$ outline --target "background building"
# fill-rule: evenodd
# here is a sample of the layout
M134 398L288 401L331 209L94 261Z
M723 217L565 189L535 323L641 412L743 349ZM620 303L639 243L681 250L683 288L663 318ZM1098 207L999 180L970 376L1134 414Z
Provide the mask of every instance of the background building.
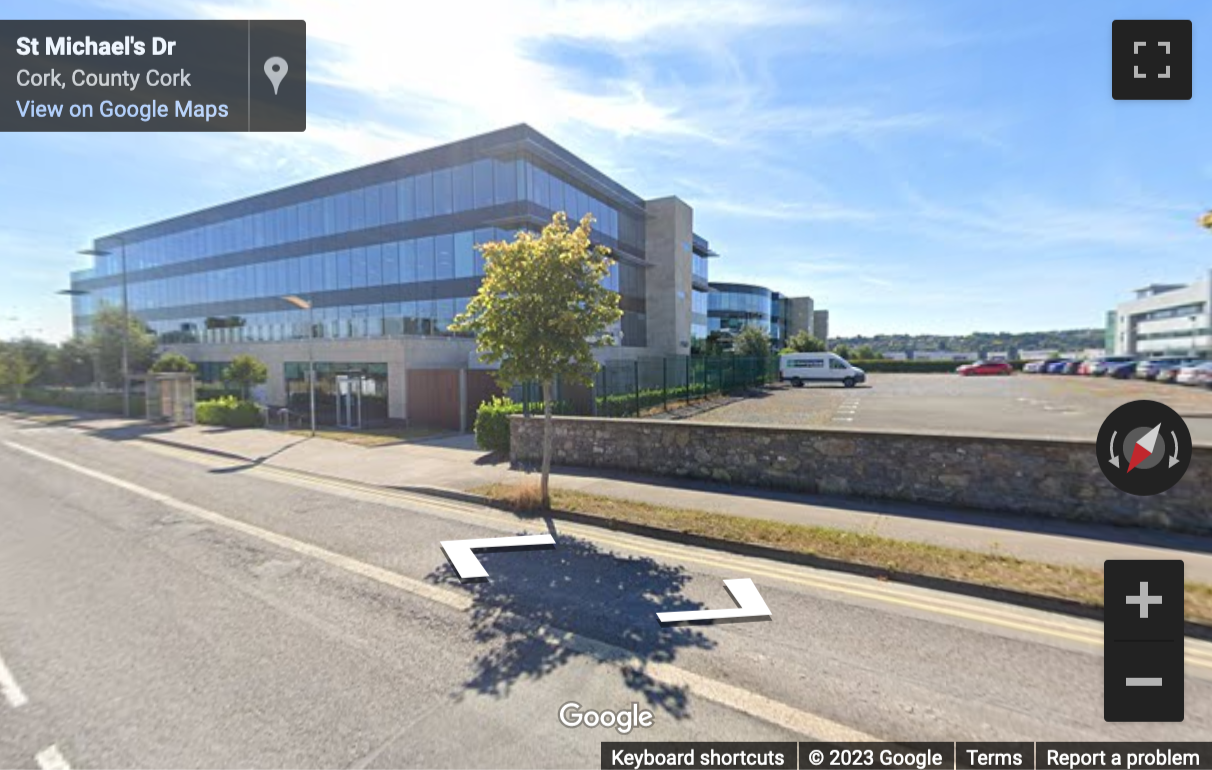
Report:
M465 391L466 370L474 361L474 341L454 334L448 327L478 289L484 268L476 244L543 227L558 210L575 220L588 213L595 217L593 240L612 249L616 262L606 284L620 294L624 313L616 333L621 345L602 354L613 358L689 354L693 335L707 332L709 243L693 232L693 209L676 197L645 200L528 126L520 125L98 238L93 267L72 274L74 329L87 332L93 314L104 304L120 305L125 287L131 312L151 328L165 346L178 350L213 374L239 353L251 353L268 364L267 400L277 405L306 390L308 348L314 345L325 412L321 419L340 420L351 397L376 405L383 418L420 420L455 387ZM314 328L309 335L309 314L283 298L301 296L314 307ZM454 380L417 374L438 371L464 372Z
M1209 313L1212 302L1212 270L1200 279L1189 284L1154 284L1135 290L1135 299L1117 305L1107 318L1108 339L1112 340L1115 355L1137 355L1141 356L1186 355L1208 357L1212 352L1212 318Z
M735 334L748 325L758 326L770 336L775 347L781 347L790 336L802 330L823 338L814 328L815 319L814 300L810 297L791 298L762 286L746 284L711 282L708 298L708 331L729 334Z
M812 327L814 336L823 341L828 341L829 333L829 311L825 310L813 310L812 315Z

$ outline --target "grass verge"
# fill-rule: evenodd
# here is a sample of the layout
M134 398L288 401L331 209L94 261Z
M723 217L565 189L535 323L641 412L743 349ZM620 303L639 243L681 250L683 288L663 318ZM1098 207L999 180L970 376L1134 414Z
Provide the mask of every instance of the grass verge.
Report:
M832 528L761 520L727 514L663 506L572 491L552 489L552 508L612 522L622 522L678 533L762 547L884 570L892 577L899 573L949 580L1101 607L1103 596L1103 570L1031 561L1004 554L986 553L896 539ZM538 513L538 483L487 486L474 491L505 507L521 513ZM1212 623L1212 586L1187 582L1185 594L1185 617L1197 623Z
M417 441L449 433L449 431L437 428L415 427L406 428L371 428L352 430L329 428L317 428L316 435L320 438L330 439L365 447L377 447ZM288 432L294 435L309 436L311 431L304 429L295 429Z

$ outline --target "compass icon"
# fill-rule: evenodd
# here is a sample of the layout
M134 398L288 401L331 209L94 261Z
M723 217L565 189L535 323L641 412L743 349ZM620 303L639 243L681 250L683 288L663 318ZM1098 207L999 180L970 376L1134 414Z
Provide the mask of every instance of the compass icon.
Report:
M1170 489L1182 478L1190 461L1192 444L1189 430L1180 416L1165 404L1148 400L1139 400L1122 405L1111 413L1101 426L1097 440L1097 453L1101 469L1109 481L1122 491L1139 496L1155 495Z

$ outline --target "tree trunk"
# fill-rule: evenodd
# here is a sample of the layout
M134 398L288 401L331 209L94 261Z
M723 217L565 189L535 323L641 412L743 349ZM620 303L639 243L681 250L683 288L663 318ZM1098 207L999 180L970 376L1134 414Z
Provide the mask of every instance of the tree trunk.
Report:
M552 381L543 381L542 388L544 407L543 451L541 469L541 506L545 509L550 508L549 485L549 477L551 461L553 439L552 434L553 427L552 386Z

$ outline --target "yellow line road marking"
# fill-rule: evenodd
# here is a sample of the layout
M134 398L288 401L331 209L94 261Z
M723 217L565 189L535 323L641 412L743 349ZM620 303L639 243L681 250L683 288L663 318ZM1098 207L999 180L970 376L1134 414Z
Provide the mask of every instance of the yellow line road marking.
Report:
M1010 611L989 607L981 607L942 597L911 596L896 584L867 589L823 576L808 577L798 570L812 569L753 563L754 557L735 557L727 554L709 555L679 549L676 545L637 536L635 541L621 539L618 532L570 522L561 522L560 529L563 533L642 554L730 570L740 569L747 573L799 585L1028 633L1052 637L1099 647L1103 646L1102 633L1059 619L1034 616L1027 619ZM347 490L362 495L399 502L409 502L454 513L498 528L515 524L519 529L546 530L535 523L522 520L511 521L503 516L490 514L483 507L410 492L377 488L363 483L320 476L281 467L258 466L251 471L271 477L283 477L312 486ZM1195 648L1187 651L1186 662L1212 670L1212 651ZM181 449L181 454L196 454Z

